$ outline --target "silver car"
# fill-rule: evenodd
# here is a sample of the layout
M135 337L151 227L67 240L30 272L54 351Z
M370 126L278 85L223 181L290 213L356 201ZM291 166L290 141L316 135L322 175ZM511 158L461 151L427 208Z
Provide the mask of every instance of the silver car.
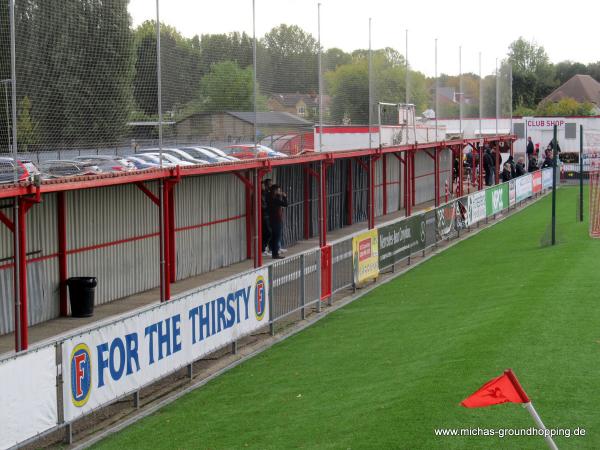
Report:
M181 149L192 156L199 159L204 159L210 163L219 163L235 161L239 161L237 158L227 155L222 151L213 147L201 146L195 147L182 147Z
M135 165L131 162L124 158L119 156L101 155L84 155L73 158L76 161L82 161L91 163L98 166L103 172L110 172L114 171L119 172L126 172L136 170Z

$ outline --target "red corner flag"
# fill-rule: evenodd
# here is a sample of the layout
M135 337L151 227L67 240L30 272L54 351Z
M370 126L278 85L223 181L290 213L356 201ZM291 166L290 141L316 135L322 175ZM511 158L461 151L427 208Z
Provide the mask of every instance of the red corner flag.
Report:
M461 402L462 406L469 408L483 407L510 402L515 403L529 403L530 401L527 395L522 388L512 370L508 369L500 376L488 382L470 396Z

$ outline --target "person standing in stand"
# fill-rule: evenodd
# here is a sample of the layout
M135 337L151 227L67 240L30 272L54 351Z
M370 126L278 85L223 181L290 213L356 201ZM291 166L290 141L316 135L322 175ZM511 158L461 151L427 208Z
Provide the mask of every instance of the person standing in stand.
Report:
M273 259L283 259L284 257L279 254L281 246L281 242L283 229L283 208L288 207L287 194L282 192L280 186L276 184L273 184L270 189L270 194L268 204L270 228L271 228L271 236L270 247Z
M270 191L272 183L271 179L263 179L262 186L261 204L262 218L262 250L263 254L267 254L267 246L269 245L271 237L271 232L269 216L268 199L269 201Z

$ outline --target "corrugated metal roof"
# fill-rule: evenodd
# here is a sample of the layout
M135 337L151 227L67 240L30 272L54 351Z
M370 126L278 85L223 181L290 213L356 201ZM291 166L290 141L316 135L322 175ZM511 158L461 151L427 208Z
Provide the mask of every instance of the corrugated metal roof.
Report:
M256 112L256 121L258 125L286 125L297 126L312 127L313 123L287 112ZM250 123L254 123L254 112L239 112L227 111L226 113L239 119Z

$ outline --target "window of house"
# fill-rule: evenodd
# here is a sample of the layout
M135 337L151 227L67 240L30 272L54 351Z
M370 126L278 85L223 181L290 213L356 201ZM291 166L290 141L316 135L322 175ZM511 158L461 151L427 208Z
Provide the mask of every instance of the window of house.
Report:
M303 106L300 107L299 106L297 112L299 116L304 116L305 114L305 107Z

